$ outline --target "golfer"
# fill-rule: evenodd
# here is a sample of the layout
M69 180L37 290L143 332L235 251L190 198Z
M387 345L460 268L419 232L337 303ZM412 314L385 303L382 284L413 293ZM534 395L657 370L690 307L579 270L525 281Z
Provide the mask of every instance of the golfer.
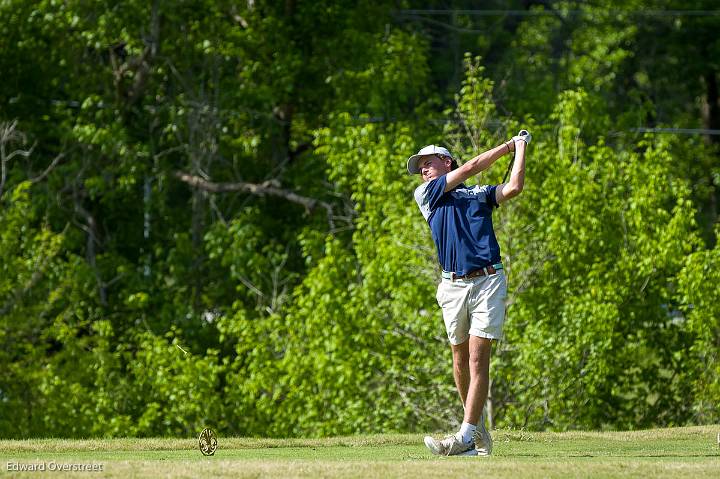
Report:
M523 129L516 137L477 156L460 166L445 147L427 145L407 160L407 168L410 174L421 174L423 182L413 193L422 214L429 225L443 271L437 294L437 300L441 308L448 338L452 348L454 380L464 408L463 422L458 432L442 440L425 437L425 444L435 455L491 455L492 439L485 427L483 410L488 391L490 358L492 341L502 338L507 287L498 243L493 230L492 217L493 209L521 192L524 184L525 166L525 149L532 136ZM515 156L509 182L497 185L466 187L463 182L489 167L500 157L513 151Z

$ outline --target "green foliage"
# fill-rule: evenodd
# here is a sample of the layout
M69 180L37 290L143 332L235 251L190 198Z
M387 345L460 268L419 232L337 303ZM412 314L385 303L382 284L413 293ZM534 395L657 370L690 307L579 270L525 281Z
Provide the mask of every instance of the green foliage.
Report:
M484 76L485 70L480 57L473 58L467 53L464 59L465 75L458 93L455 97L456 107L445 112L446 116L457 119L445 125L443 138L443 142L447 143L454 155L467 159L474 157L483 145L493 144L502 141L497 133L500 128L492 123L498 119L497 111L493 96L493 82ZM502 134L508 133L502 130Z
M717 406L717 399L720 395L720 357L718 357L720 334L720 293L717 287L720 273L720 250L717 245L713 249L698 251L686 257L684 267L679 277L678 291L680 295L680 303L686 316L688 330L697 338L683 357L685 368L691 380L690 385L696 393L696 398L693 404L694 421L712 423L717 422L720 416Z
M577 124L583 121L583 93L567 93L560 99L555 115L560 121L558 138L536 144L534 151L540 161L536 168L547 170L547 176L524 193L527 204L517 211L503 232L524 231L505 249L511 258L510 281L524 285L509 310L508 351L497 358L504 384L495 384L507 390L509 422L532 427L641 427L659 420L671 423L688 416L690 404L680 402L687 383L680 373L683 358L677 351L689 346L687 334L677 318L677 304L674 298L676 276L683 264L683 257L700 246L687 182L675 174L676 159L670 153L672 143L642 139L636 147L642 152L617 153L602 142L587 148L579 137ZM582 407L575 407L579 398L583 399Z
M68 307L66 298L72 294L73 282L82 282L82 274L74 269L73 259L63 259L62 254L64 235L52 231L46 223L34 224L34 213L32 208L29 182L24 182L5 192L0 201L0 326L0 359L4 365L0 381L0 427L2 431L41 429L45 422L41 405L34 393L45 373L41 366L51 357L72 328L80 326L84 318L80 317L67 321ZM81 310L84 304L71 305Z
M683 16L676 9L713 10L713 2L594 2L508 3L512 9L531 8L527 15L408 13L436 6L411 2L209 2L202 0L109 3L0 0L0 161L0 437L193 436L207 424L228 435L305 436L448 429L460 419L460 406L451 378L450 353L435 296L438 269L435 249L412 195L419 179L407 176L404 160L425 143L443 144L464 161L527 128L532 132L524 193L497 210L494 221L511 283L505 340L497 345L492 370L495 425L536 429L631 428L718 421L720 390L718 283L718 136L638 134L638 126L720 129L717 101L717 16ZM509 157L471 181L492 185L502 180ZM213 184L197 188L181 180L181 172ZM473 2L450 2L452 10L478 8Z

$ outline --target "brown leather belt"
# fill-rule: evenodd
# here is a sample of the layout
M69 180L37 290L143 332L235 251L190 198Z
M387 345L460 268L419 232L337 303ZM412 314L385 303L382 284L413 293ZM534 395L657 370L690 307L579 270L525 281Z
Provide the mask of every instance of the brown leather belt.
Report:
M447 272L443 272L443 276L447 279L455 280L462 279L471 279L477 277L496 274L498 270L503 269L501 263L496 265L489 265L483 268L476 270L470 272L464 275L458 275L454 273ZM498 266L497 268L494 266Z

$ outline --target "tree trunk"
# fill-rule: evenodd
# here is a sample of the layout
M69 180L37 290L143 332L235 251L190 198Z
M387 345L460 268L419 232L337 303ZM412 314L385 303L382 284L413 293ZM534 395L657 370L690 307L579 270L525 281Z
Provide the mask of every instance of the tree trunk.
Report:
M718 88L717 75L714 70L709 70L703 75L703 79L706 90L706 94L703 100L702 109L703 125L706 130L720 130L720 102ZM717 240L714 236L714 226L718 219L718 189L719 185L714 184L714 176L708 171L708 178L709 184L714 186L704 207L707 218L706 229L711 242L712 248ZM705 136L705 142L709 145L716 145L720 144L720 135L709 132Z
M718 96L718 89L717 76L715 71L711 70L702 75L706 90L706 94L703 100L702 113L704 128L708 130L720 130L720 104ZM704 139L708 144L715 143L720 143L720 135L707 134Z

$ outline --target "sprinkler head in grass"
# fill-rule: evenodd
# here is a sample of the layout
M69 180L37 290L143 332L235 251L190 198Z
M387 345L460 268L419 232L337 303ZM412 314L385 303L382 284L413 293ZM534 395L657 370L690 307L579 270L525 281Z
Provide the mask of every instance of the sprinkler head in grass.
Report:
M200 434L198 440L199 448L203 455L208 456L213 456L217 448L217 438L213 430L209 428L204 428Z

